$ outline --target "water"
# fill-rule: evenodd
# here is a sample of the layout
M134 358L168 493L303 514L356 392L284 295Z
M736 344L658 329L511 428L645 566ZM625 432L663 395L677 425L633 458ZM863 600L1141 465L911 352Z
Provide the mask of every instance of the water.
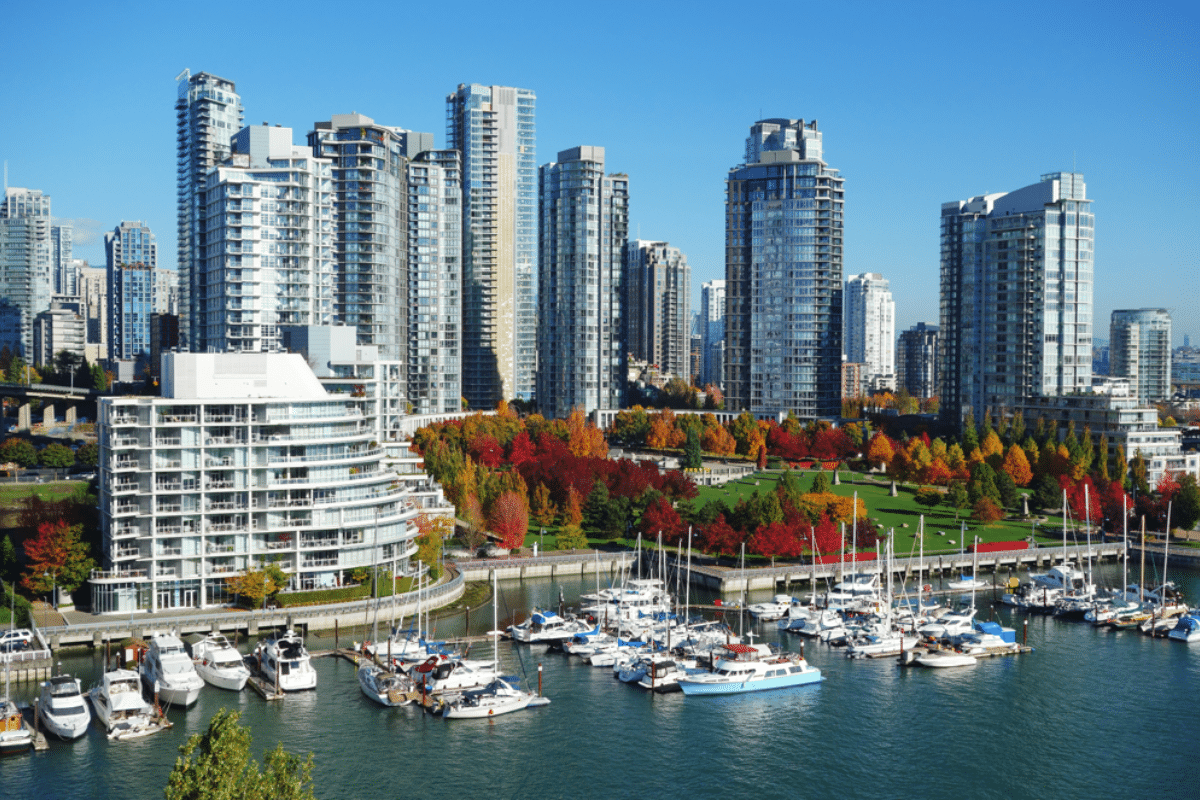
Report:
M1200 758L1196 686L1200 686L1200 646L1151 639L1135 632L1112 633L1042 617L1029 617L1028 640L1037 653L989 660L961 670L898 669L893 660L850 661L840 651L809 643L805 654L826 676L819 685L769 693L703 698L649 694L615 681L610 672L532 647L518 650L534 686L539 659L551 705L490 720L448 722L411 708L382 709L363 698L350 663L329 658L315 660L320 687L269 705L248 690L238 695L206 687L193 709L168 712L175 729L138 742L109 743L96 727L74 744L52 741L49 752L0 760L0 798L157 798L186 736L202 731L219 707L237 708L251 727L258 756L281 740L291 752L314 752L316 792L320 798L495 797L652 797L658 800L722 796L742 798L852 797L998 798L1191 796L1200 784L1190 769ZM503 583L501 614L533 604L554 605L561 585L569 602L594 587L594 580ZM63 658L63 668L91 684L101 668L99 655ZM1200 573L1180 573L1178 580L1191 600L1200 600ZM471 629L476 634L491 628L491 607L472 610ZM438 636L462 634L462 618L441 623ZM1001 611L996 616L1019 631L1026 617ZM514 652L502 644L502 657L513 673L521 670ZM331 648L332 639L313 636L312 649ZM1120 568L1104 567L1110 584L1120 581ZM474 657L486 657L491 645L475 645ZM22 686L17 699L30 700L34 690ZM780 640L771 624L765 628L768 639ZM796 638L780 642L798 649Z

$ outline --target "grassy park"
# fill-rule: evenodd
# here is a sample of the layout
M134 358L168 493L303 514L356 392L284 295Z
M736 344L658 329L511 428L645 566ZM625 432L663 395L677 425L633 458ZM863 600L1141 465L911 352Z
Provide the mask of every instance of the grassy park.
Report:
M968 546L977 535L982 542L1025 540L1030 534L1030 522L1007 518L990 526L980 526L969 518L970 511L961 512L957 521L952 507L941 505L930 509L915 502L916 485L900 485L896 497L890 496L890 481L882 477L877 478L848 470L839 471L841 484L830 488L836 494L849 497L856 492L866 505L868 516L886 529L895 529L895 547L897 555L907 555L911 552L921 516L925 516L925 553L947 553L959 551L960 525L966 522ZM698 508L713 500L721 500L732 509L741 499L748 499L755 491L764 492L773 491L781 473L766 472L753 474L737 481L714 487L700 487L698 497L691 501ZM810 489L817 473L803 470L799 473L801 488ZM1059 540L1039 536L1037 540L1052 543Z

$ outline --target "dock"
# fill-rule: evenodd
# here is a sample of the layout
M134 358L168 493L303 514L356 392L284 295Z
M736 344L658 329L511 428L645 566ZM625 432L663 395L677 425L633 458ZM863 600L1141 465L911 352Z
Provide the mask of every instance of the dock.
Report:
M921 655L933 652L958 652L949 647L935 644L922 644L909 650L890 654L892 656L899 656L898 664L903 667L917 666L914 659ZM1019 655L1034 652L1034 647L1023 644L1017 644L1014 648L1004 647L988 648L980 652L974 652L969 654L977 659ZM876 658L887 656L882 655L878 656L868 656Z
M284 692L276 690L275 686L268 684L260 675L252 675L246 683L265 700L270 701L282 700L285 696Z
M34 733L33 738L33 748L36 753L50 749L46 735L42 732L38 721L37 706L37 700L34 700L29 709L22 709L23 716L27 710L31 719L27 719L26 722Z

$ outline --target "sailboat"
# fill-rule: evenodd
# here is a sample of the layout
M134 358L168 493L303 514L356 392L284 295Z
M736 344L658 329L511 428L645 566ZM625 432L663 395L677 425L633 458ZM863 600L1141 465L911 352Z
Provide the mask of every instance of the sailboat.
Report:
M971 591L977 589L985 589L989 586L986 582L979 580L976 574L976 568L974 565L972 569L972 574L968 575L964 571L960 571L959 579L955 581L951 581L946 584L947 589L953 591ZM959 539L960 547L960 559L965 555L965 521L960 524L960 535Z
M493 606L493 637L495 678L481 689L467 691L444 703L442 716L447 719L486 718L521 710L534 705L547 705L550 699L520 689L499 674L499 644L498 613L499 595L497 574L493 572L494 593Z
M3 698L0 698L0 755L23 752L33 747L33 734L15 701L10 698L10 661L5 661L5 689ZM15 636L15 591L13 591L13 609L10 615L10 636Z

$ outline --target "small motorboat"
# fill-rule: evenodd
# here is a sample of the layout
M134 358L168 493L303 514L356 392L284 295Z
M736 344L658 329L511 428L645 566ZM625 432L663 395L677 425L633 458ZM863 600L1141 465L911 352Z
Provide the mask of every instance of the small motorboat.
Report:
M787 615L793 603L793 599L788 595L777 593L770 602L757 603L749 605L747 609L754 618L764 621L776 621Z
M944 668L968 666L974 666L977 662L976 656L945 650L932 650L916 656L913 662L921 666L932 668Z
M1181 616L1173 629L1168 633L1168 637L1175 640L1190 643L1200 641L1200 617L1193 613L1189 613Z

